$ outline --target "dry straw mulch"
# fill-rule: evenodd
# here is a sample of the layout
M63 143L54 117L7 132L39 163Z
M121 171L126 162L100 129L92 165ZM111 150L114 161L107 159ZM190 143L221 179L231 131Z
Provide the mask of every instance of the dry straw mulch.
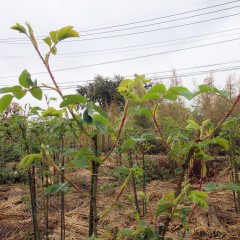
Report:
M211 194L208 201L209 205L208 212L197 208L190 225L190 235L185 239L192 240L198 239L205 240L213 239L232 240L240 239L240 215L235 213L232 193L229 191L219 191ZM32 225L30 206L23 201L20 201L22 195L28 194L27 186L20 184L14 185L6 185L0 186L0 240L12 240L31 239ZM88 222L89 199L86 197L80 197L78 193L70 192L65 195L66 209L65 217L66 231L66 240L87 240ZM110 232L113 240L119 230L127 227L134 228L134 216L133 211L126 197L122 196L119 201L118 207L115 207L105 218L100 220L99 225L99 234L103 234L106 230ZM163 195L174 189L176 181L163 181L155 180L148 184L147 191L149 195L152 211L154 211L157 201L159 201ZM52 196L49 202L49 217L50 239L56 240L60 239L60 202L58 196ZM115 200L118 189L108 189L104 191L98 193L99 214ZM90 185L90 174L85 169L83 173L75 172L71 177L83 191L88 192ZM181 231L179 223L174 221L171 225L168 236L176 239L176 232ZM99 188L107 183L114 183L113 177L99 176ZM44 234L44 215L39 214L40 230ZM151 213L149 209L144 220L151 224ZM228 182L227 174L219 179L216 179L220 182ZM132 190L129 188L123 193L131 194ZM41 208L42 200L40 195L38 207Z

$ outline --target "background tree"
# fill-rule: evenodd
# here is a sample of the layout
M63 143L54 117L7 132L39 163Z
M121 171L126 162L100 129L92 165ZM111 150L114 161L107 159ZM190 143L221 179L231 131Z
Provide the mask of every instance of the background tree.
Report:
M193 114L195 119L199 122L201 122L205 119L211 119L211 121L215 124L216 124L220 121L222 117L229 107L233 102L237 95L238 91L237 87L239 84L235 77L230 75L227 80L226 84L223 90L226 92L225 97L221 96L219 96L216 94L205 93L199 96L198 100L197 98L195 109L192 114ZM205 84L213 88L215 88L215 84L214 77L215 76L211 75L204 80L204 84ZM240 109L238 105L234 110L233 115L235 115L240 112L239 111Z
M100 107L107 111L111 106L114 102L118 109L123 109L124 105L124 98L117 92L117 88L124 77L117 75L116 75L111 79L107 77L104 77L100 75L97 75L94 80L94 81L85 86L79 86L77 89L77 93L82 95L86 97L89 101L93 101L94 103L98 103Z

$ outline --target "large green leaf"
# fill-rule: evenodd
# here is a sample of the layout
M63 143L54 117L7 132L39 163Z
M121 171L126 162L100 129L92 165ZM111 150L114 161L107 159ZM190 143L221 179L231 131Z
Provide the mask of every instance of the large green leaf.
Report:
M203 187L203 189L209 192L211 192L215 191L219 189L217 185L213 183L208 183L207 185Z
M174 90L170 88L171 89L168 89L165 96L163 97L166 99L175 101L176 100L177 100L178 93L177 95L176 91L172 91Z
M173 100L176 100L178 95L181 96L185 97L186 99L191 100L194 96L194 94L187 89L187 88L179 86L172 86L174 87L170 87L167 92L165 98Z
M202 188L205 188L203 189L210 192L220 190L224 190L239 191L240 193L240 186L237 185L233 183L223 184L218 184L218 185L211 183L208 184Z
M188 199L197 205L204 209L207 209L208 207L208 203L207 205L206 199L208 198L208 194L204 192L196 190L191 191L188 195Z
M149 91L149 92L154 93L158 93L165 94L166 92L166 88L164 84L158 83L159 84L155 84Z
M224 97L227 97L228 95L228 93L227 92L222 90L218 90L216 87L207 85L205 84L200 85L198 86L199 90L199 91L194 94L197 95L203 93L209 92L216 93Z
M117 235L120 237L120 236L129 235L133 233L135 231L132 229L126 228L121 230L120 230Z
M75 159L71 161L71 165L72 164L77 167L79 168L83 168L87 167L88 163L87 157L83 155L77 155Z
M11 29L19 31L21 33L27 34L25 33L27 33L25 27L24 27L18 23L15 24L15 25L11 27Z
M21 159L18 165L18 168L23 169L27 169L31 166L32 166L33 163L41 160L42 158L42 154L40 153L38 154L31 154L27 155Z
M93 103L92 104L92 108L97 112L103 116L103 117L108 118L108 116L106 112L100 107Z
M0 89L0 94L5 93L9 93L11 92L14 96L15 97L18 99L19 99L23 98L26 94L27 92L26 90L22 90L22 87L20 85L16 85L12 87L7 87Z
M221 146L225 149L228 150L229 148L229 144L228 140L225 139L218 136L218 137L215 138L216 143Z
M51 31L50 33L50 37L53 43L57 43L58 39L57 38L57 31Z
M197 124L199 123L197 123L193 120L188 119L187 122L189 123L186 127L187 129L192 128L198 130L200 130L200 126Z
M86 109L83 114L83 118L84 122L88 124L92 124L93 120L93 119L89 113L88 114L88 109Z
M22 87L18 85L15 86L2 88L0 90L0 94L14 92L20 92L22 89Z
M35 86L34 82L31 80L31 77L28 71L25 69L21 74L19 77L19 81L20 85L26 88L30 88L31 86Z
M106 118L99 114L94 114L93 117L94 121L97 122L98 122L104 125L107 125L109 122L108 118Z
M239 191L240 193L240 186L237 185L233 183L227 183L229 184L224 185L226 184L221 184L220 183L219 188L229 190L235 191Z
M85 104L87 102L85 97L81 95L77 94L73 94L71 95L67 95L63 96L63 99L65 99L61 102L60 107L62 108L72 104L80 104L78 103Z
M68 183L60 183L62 184L58 184L52 185L48 187L44 190L44 192L46 195L51 194L55 194L59 192L59 191L66 192L68 191L68 185L69 187Z
M58 41L60 41L67 38L78 37L79 37L78 31L77 33L74 29L73 31L73 26L67 26L65 27L64 27L58 30L57 33L57 37Z
M138 107L134 107L133 109L133 113L137 115L144 115L148 117L151 117L152 113L152 110L150 108L137 106Z
M145 93L141 99L143 101L151 100L155 99L159 99L160 97L158 93L154 92L149 92Z
M209 144L217 144L221 146L225 149L228 150L229 148L229 142L225 139L219 136L213 139L209 140Z
M16 98L20 100L21 99L26 95L27 91L25 88L24 90L23 90L19 92L13 92L13 94Z
M1 113L7 109L11 103L12 99L13 99L13 95L9 94L7 94L3 96L0 100L0 113Z
M43 93L41 89L42 88L40 88L36 86L30 89L30 93L31 93L33 97L39 100L43 99L42 98Z

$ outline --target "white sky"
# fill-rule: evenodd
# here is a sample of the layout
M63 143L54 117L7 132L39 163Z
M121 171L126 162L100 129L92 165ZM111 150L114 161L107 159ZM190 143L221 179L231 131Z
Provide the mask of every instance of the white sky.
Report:
M45 71L44 67L31 46L24 37L25 36L9 28L16 23L24 24L26 21L31 23L36 36L40 36L39 41L39 46L43 53L47 50L41 39L52 31L71 24L81 35L80 39L60 43L58 47L58 56L51 58L51 67L53 71L59 69L77 67L71 70L54 72L55 78L63 89L64 94L76 93L73 85L86 84L86 80L91 80L98 74L111 77L115 74L126 76L165 71L171 71L174 67L179 75L224 68L240 67L240 24L240 1L228 0L129 0L116 1L112 0L43 0L39 1L33 0L9 0L0 2L1 13L0 18L0 88L6 85L11 86L18 83L18 76L26 68L39 83L50 83L50 77L46 74L34 74ZM238 78L240 70L232 70L214 74L216 86L222 87L229 74L235 74ZM193 79L201 84L208 73L185 77L181 77L184 86L192 88ZM78 67L112 61L152 54L163 53L150 57L140 58L133 60L82 68ZM28 103L45 107L44 103L33 99L29 94L19 103L23 104ZM109 28L103 30L83 32L87 30L131 23L137 21L145 21L137 24L125 25L121 27ZM163 82L168 84L170 72L148 75L152 77L164 77ZM97 34L102 31L111 31L130 27L134 28L128 30ZM228 62L232 63L193 69L192 67L210 65ZM108 37L120 34L124 35L144 31L144 33L115 37ZM54 93L50 91L44 91L50 97L56 97ZM88 51L98 51L105 49L116 49L94 53ZM88 38L104 37L102 39L86 40ZM199 45L214 44L203 47L198 47ZM162 18L150 21L146 21L153 18ZM150 26L138 27L149 24L156 24ZM191 48L195 48L181 51L179 49ZM187 70L179 71L183 68L192 68ZM189 13L179 14L187 11L194 11ZM160 22L172 20L166 24ZM215 44L224 40L226 43ZM175 25L185 25L187 26L175 27ZM195 16L205 13L210 13L205 15ZM145 46L131 47L144 44ZM208 8L216 5L220 6ZM86 36L86 34L96 34ZM208 19L221 18L214 20ZM197 24L193 22L202 22Z

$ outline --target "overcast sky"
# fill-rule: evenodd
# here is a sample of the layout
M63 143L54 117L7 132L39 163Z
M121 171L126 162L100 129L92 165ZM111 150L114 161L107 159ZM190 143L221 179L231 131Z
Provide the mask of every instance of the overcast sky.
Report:
M50 63L56 79L62 88L64 94L75 93L75 85L85 84L98 74L108 77L118 74L124 76L131 76L135 74L146 74L148 78L160 79L165 83L169 83L169 78L172 69L176 69L182 80L184 86L193 87L193 80L200 84L210 71L215 70L215 81L217 86L222 87L229 74L234 74L238 79L240 64L240 1L214 0L124 0L119 1L109 0L43 0L39 1L33 0L9 0L0 2L1 11L0 18L1 27L0 32L0 87L17 84L19 74L26 68L39 83L50 83L51 81L47 74L41 73L46 71L43 65L24 35L10 29L15 23L21 23L30 22L39 41L39 46L43 53L47 50L41 39L45 37L49 32L68 25L74 26L81 36L79 39L74 39L59 44L57 56L52 58ZM29 102L35 105L46 106L27 95L21 103ZM44 91L49 97L57 96L50 91Z

